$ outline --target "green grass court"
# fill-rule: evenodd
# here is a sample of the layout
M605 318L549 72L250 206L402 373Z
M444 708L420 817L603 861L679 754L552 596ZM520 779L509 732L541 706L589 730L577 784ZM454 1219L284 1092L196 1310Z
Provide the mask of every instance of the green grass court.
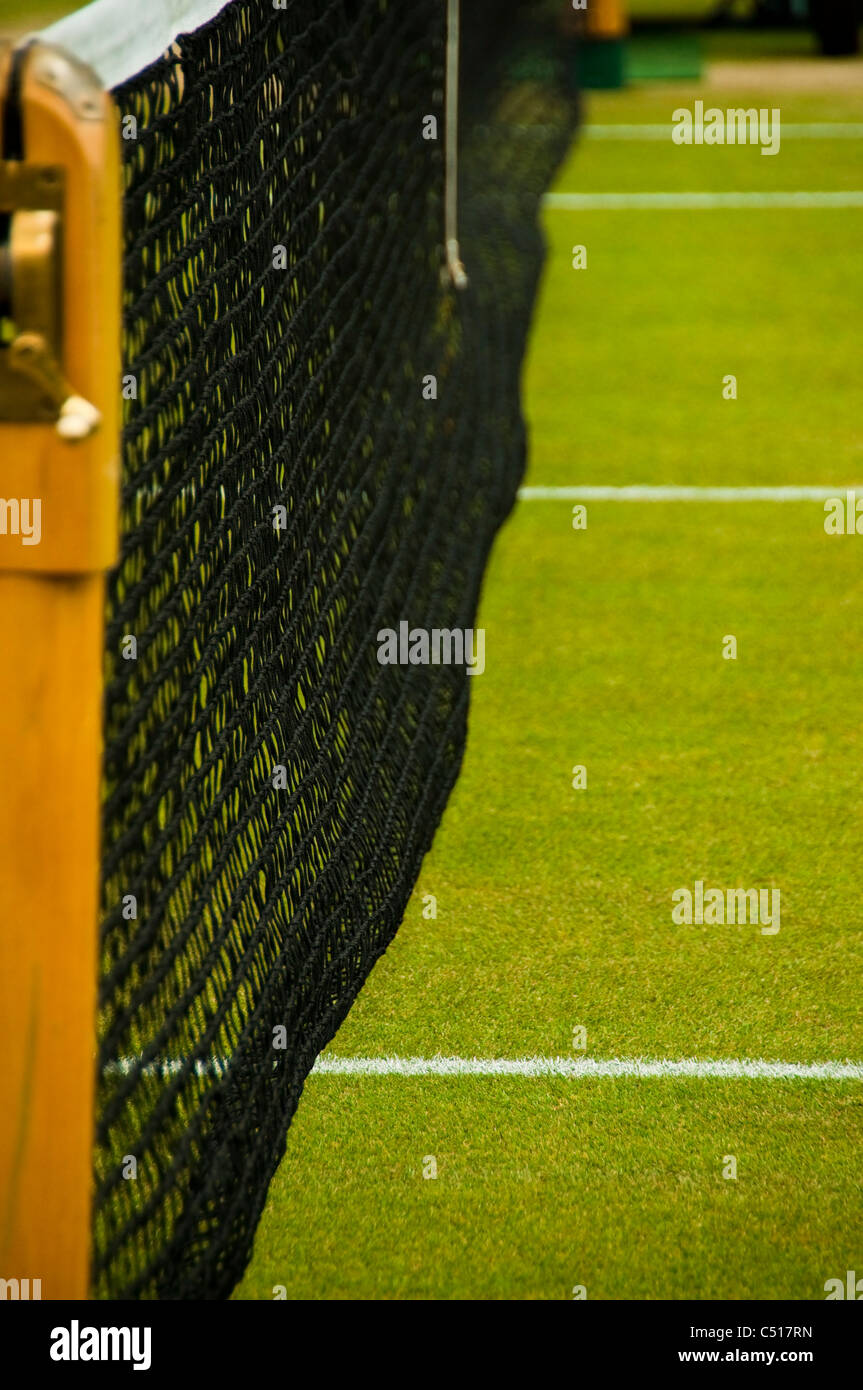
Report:
M574 531L569 501L521 501L499 539L484 588L487 672L475 682L465 767L400 932L326 1055L372 1057L556 1057L837 1061L862 1058L860 854L863 540L824 535L822 503L589 502L587 530ZM268 1300L280 1284L290 1298L570 1298L579 1284L590 1298L823 1299L825 1281L863 1263L860 1150L863 1093L859 1081L313 1075L309 1080L257 1235L255 1257L236 1296ZM528 484L835 484L838 491L863 480L854 321L860 305L863 209L545 212L549 256L524 384L532 433ZM557 178L560 191L837 190L863 188L863 141L787 138L779 152L581 139ZM863 92L717 91L682 84L592 96L590 122L668 122L672 109L701 97L719 106L780 105L782 122L863 122ZM756 926L675 926L670 893L701 878L706 884L781 889L781 931L764 937ZM571 269L571 247L588 246L588 269ZM721 399L724 374L738 376L738 400ZM737 661L721 659L724 635L738 637ZM571 788L574 765L587 766L587 789ZM425 894L437 896L437 920L422 917ZM723 1178L725 1155L737 1156L738 1180ZM575 1026L587 1029L586 1051L572 1052ZM422 1177L427 1157L436 1158L437 1179Z
M863 1059L859 989L863 952L859 867L863 794L863 538L825 536L822 502L589 502L587 530L572 530L572 501L521 501L498 540L481 601L488 667L474 683L466 764L401 929L327 1053L331 1057L758 1059L791 1063ZM316 1076L308 1081L237 1298L316 1298L571 1299L577 1285L592 1299L823 1299L825 1280L863 1269L860 1150L863 1090L859 1081L604 1077ZM862 485L863 437L858 406L863 209L767 209L546 211L549 254L524 382L532 442L527 485ZM774 159L752 149L580 138L556 181L559 191L835 191L863 189L863 140L786 137ZM751 80L736 87L655 83L589 97L587 123L667 123L675 106L780 106L782 123L863 123L863 77L812 87L771 91L763 63L812 53L807 33L704 35L703 55L751 64ZM671 891L694 884L781 889L781 931L764 937L756 926L675 926ZM73 7L65 0L9 0L7 19L25 31ZM699 19L706 0L667 0L664 11ZM571 269L572 245L587 245L587 270ZM738 400L721 399L725 374L738 376ZM737 636L737 661L721 659L725 635ZM587 789L572 789L574 765L587 767ZM422 917L426 894L437 897L437 919ZM722 1177L727 1154L737 1157L737 1180ZM637 0L634 16L655 12L655 0ZM572 1050L576 1027L587 1032L585 1051Z

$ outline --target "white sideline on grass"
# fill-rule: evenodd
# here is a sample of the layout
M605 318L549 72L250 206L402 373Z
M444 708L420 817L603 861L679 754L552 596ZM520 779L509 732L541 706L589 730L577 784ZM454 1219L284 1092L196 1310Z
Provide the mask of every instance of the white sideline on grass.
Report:
M670 141L672 127L670 123L627 124L623 123L586 125L581 133L588 139L631 141ZM863 123L843 122L825 122L791 123L781 122L781 138L826 139L863 139Z
M147 0L144 6L132 4L127 0L96 0L36 34L41 41L62 46L95 70L105 88L114 88L156 61L180 34L194 31L213 18L226 6L229 0Z
M585 1078L602 1077L662 1078L679 1076L730 1079L854 1080L863 1082L863 1062L786 1063L757 1060L724 1059L720 1060L625 1058L600 1059L561 1057L485 1058L443 1057L357 1057L320 1054L310 1075L411 1076L504 1076ZM167 1078L181 1074L187 1065L179 1059L167 1059L143 1065L141 1075ZM191 1074L201 1077L226 1075L231 1067L229 1057L195 1062L189 1069ZM103 1073L110 1076L130 1075L137 1070L137 1058L124 1057L107 1064Z
M575 210L579 211L633 209L687 209L696 210L720 208L840 208L863 207L863 191L847 190L826 192L783 191L769 192L729 192L723 193L684 191L676 192L618 192L596 193L550 192L542 197L543 206L551 210Z
M680 1060L629 1058L600 1059L557 1057L498 1058L494 1059L453 1057L411 1058L392 1057L374 1058L320 1055L311 1075L414 1076L450 1076L454 1075L588 1078L597 1077L702 1077L735 1079L863 1080L863 1063L851 1062L791 1063L733 1059L715 1060L684 1059Z
M523 501L550 500L645 502L684 501L731 503L736 502L765 501L773 502L818 501L840 496L848 490L847 486L805 486L801 485L729 486L646 485L607 485L526 486L519 489L518 498ZM863 496L863 485L856 485L860 490Z

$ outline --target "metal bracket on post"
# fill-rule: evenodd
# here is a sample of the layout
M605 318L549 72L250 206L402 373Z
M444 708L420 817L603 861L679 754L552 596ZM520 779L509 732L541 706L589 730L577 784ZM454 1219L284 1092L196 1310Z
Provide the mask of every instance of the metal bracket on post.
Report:
M36 43L0 58L0 386L0 497L39 497L43 531L38 546L10 546L0 530L0 569L76 572L104 571L117 557L119 403L119 163L115 111L94 73L61 50Z
M121 190L118 121L110 99L89 70L63 52L37 42L16 52L0 44L0 708L2 715L0 805L0 1278L45 1299L85 1299L89 1287L98 957L100 795L104 642L105 573L117 560L119 540Z

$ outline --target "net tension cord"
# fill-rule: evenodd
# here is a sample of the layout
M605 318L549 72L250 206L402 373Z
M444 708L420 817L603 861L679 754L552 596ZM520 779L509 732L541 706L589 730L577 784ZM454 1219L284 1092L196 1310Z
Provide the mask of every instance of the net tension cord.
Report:
M446 274L457 291L468 287L468 278L461 258L458 236L458 100L460 33L460 0L447 0L447 14L445 136L445 236Z

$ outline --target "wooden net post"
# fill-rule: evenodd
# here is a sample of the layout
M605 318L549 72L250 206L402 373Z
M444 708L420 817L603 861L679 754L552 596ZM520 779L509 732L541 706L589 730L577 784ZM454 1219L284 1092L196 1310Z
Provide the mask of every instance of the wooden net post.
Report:
M61 51L36 42L24 51L0 50L0 696L2 755L0 798L0 1276L6 1297L85 1298L88 1292L94 1110L104 607L104 575L117 559L120 404L120 166L116 112L94 74Z

